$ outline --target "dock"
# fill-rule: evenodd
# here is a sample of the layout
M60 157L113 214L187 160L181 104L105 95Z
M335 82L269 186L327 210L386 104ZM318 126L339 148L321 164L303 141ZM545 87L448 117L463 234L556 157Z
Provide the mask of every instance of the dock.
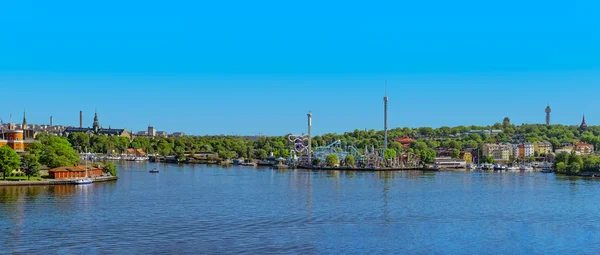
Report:
M422 171L435 172L440 171L436 168L405 168L393 167L387 168L389 167L373 168L363 168L341 167L321 167L301 166L296 166L296 168L301 169L313 170L318 171L362 171L366 172L389 171Z
M33 186L54 185L76 185L70 181L72 180L64 179L47 179L49 180L26 181L0 181L0 186ZM114 181L118 180L118 177L114 176L106 176L102 177L97 177L93 178L93 183L100 182L107 182Z

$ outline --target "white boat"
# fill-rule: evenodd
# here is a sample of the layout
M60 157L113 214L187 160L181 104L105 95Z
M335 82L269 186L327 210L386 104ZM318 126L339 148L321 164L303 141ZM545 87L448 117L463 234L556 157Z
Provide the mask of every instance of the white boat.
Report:
M520 168L521 171L530 171L534 170L534 168L530 166L525 165L521 165Z
M512 167L508 167L507 170L510 171L519 171L520 169L521 168L514 166L510 166Z
M77 185L92 184L93 182L90 178L86 177L84 178L76 179L72 180L72 183Z
M80 178L72 180L71 182L76 185L80 185L91 184L93 183L93 180L88 177L88 169L87 162L87 158L86 156L85 163L85 176L84 178ZM87 152L86 153L87 155Z

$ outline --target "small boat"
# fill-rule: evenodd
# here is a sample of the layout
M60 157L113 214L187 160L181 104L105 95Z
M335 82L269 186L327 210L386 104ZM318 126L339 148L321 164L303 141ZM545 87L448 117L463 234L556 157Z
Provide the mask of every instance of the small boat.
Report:
M288 169L289 167L288 165L282 164L279 164L271 166L275 169Z
M85 176L84 178L80 178L72 180L71 181L73 184L78 185L92 184L94 182L88 176L88 169L87 165L88 159L86 156L85 163ZM87 152L86 150L86 154L87 156Z
M506 169L509 171L519 171L520 170L519 167L513 166L509 167Z
M86 177L87 178L76 179L72 180L72 183L78 185L91 184L94 182L91 179Z
M150 170L149 173L159 173L159 170L155 168L155 169Z

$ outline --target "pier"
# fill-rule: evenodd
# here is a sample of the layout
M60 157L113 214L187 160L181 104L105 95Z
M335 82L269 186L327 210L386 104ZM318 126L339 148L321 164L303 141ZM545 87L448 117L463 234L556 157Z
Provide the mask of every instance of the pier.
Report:
M31 186L52 185L75 185L71 180L67 179L47 179L49 180L26 181L0 181L0 186ZM93 178L93 183L100 182L104 182L115 181L119 178L115 176L105 176L103 177L99 177Z

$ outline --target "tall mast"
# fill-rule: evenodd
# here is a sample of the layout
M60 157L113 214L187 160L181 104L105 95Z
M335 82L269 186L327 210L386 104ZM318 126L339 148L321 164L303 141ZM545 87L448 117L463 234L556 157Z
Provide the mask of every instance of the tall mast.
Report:
M87 178L87 147L85 147L85 178Z

